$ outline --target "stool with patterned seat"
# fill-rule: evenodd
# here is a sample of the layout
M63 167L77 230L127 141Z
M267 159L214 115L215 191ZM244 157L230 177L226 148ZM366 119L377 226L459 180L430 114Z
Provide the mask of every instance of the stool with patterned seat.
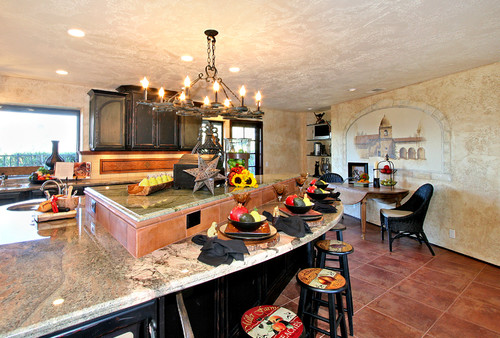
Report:
M338 272L345 277L347 286L345 291L346 303L346 308L344 309L347 313L349 326L350 335L353 335L353 320L352 318L354 313L353 308L352 296L349 269L347 256L353 252L354 248L349 244L345 242L337 240L320 240L315 243L315 247L318 251L316 263L317 268L326 268L326 261L333 261L338 262L338 267L332 267L328 266L328 268ZM334 256L338 258L329 258L326 256Z
M333 270L325 268L306 268L298 272L296 278L301 288L298 313L298 316L302 318L304 325L306 331L310 337L314 337L314 331L316 331L334 337L338 337L337 332L339 327L343 338L347 337L347 329L346 327L342 294L347 288L345 278L339 273ZM316 325L315 319L320 320L329 324L329 332ZM328 308L328 317L323 317L318 314L320 305ZM327 300L322 299L323 294L327 294Z
M251 337L285 337L296 338L301 337L304 328L301 319L292 311L282 307L271 305L263 305L261 306L257 306L246 311L241 318L241 326L246 334Z

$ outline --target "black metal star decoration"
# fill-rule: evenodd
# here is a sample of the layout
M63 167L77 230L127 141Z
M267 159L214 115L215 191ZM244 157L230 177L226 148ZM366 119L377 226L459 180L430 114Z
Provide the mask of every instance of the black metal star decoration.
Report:
M216 169L216 167L220 157L218 156L212 160L207 164L198 153L198 168L188 169L184 169L184 173L185 172L195 177L195 184L193 189L193 193L203 187L204 184L211 192L214 196L214 180L225 179L225 176L221 175L219 169Z

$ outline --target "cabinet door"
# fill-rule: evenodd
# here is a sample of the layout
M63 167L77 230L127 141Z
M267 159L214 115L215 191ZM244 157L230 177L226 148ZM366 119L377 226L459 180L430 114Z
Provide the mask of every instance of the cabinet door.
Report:
M178 116L179 132L179 150L192 150L195 146L198 140L198 135L200 127L201 127L202 121L201 117L182 116Z
M89 138L91 150L104 150L125 149L125 97L123 94L107 92L95 90L90 90L89 95L91 96L90 105L90 117L89 121L90 133Z
M157 116L156 135L155 144L156 148L163 149L168 149L177 150L177 115L172 111L168 112L156 112Z
M131 141L131 149L153 149L155 145L155 132L156 134L155 126L156 122L155 119L155 115L151 106L137 104L137 101L141 98L141 94L133 93L132 108Z

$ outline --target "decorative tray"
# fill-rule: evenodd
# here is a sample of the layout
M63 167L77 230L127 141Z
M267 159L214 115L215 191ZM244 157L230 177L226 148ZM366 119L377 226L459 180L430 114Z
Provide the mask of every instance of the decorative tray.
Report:
M303 214L298 214L292 213L289 209L285 208L279 208L279 211L286 215L287 216L297 216L302 218L306 221L310 221L319 219L323 217L323 214L319 212L314 210L310 210L307 212Z
M172 187L173 185L173 181L163 183L152 186L139 186L139 184L136 184L128 185L128 195L146 196L158 191L168 188Z
M277 229L271 225L266 222L262 227L258 229L254 232L244 232L240 231L230 224L224 224L219 227L219 231L229 238L237 239L250 240L259 240L263 239L270 238L276 235Z

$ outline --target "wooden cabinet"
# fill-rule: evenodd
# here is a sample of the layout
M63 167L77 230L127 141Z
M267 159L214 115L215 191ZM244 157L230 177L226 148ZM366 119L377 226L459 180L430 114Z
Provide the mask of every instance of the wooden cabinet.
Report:
M163 112L154 110L152 106L138 104L139 101L144 101L144 89L139 86L128 85L118 87L116 90L126 95L127 127L127 148L133 150L178 150L178 126L177 115L173 112ZM148 91L148 98L147 102L159 102L159 97L156 89L150 88ZM166 91L166 96L171 96L174 92Z
M120 336L125 337L135 337L139 338L154 337L158 337L158 309L157 300L154 300L102 317L43 337L52 337L56 336L61 337L116 337Z
M93 89L88 92L90 98L89 121L90 132L89 136L90 150L122 150L126 148L125 129L125 94Z
M202 121L202 117L182 116L178 116L178 127L179 143L179 150L192 150L195 146L198 140L198 136Z

